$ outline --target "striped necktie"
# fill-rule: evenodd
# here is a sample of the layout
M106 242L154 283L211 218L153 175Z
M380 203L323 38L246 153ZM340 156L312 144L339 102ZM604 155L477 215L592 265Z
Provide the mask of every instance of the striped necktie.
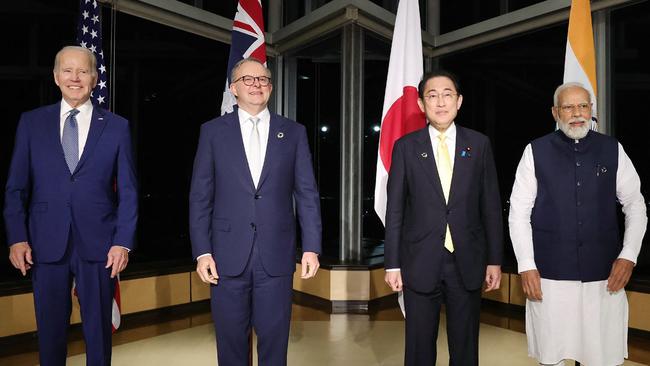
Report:
M248 158L249 166L252 178L254 182L255 187L259 186L258 185L261 172L262 168L261 155L261 141L258 127L260 119L256 117L252 117L248 119L252 122L252 127L248 143L248 151L249 155Z
M79 141L78 124L75 116L80 112L76 109L72 109L64 122L62 138L62 145L66 162L68 166L70 173L74 173L79 160Z

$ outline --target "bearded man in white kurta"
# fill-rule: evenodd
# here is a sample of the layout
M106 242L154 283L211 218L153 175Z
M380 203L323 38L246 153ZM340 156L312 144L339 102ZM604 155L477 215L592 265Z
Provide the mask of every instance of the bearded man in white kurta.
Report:
M623 287L629 282L648 222L638 174L622 147L615 139L590 130L592 105L589 92L579 83L566 83L556 89L552 111L559 130L535 140L527 145L518 167L512 192L509 219L510 233L526 298L526 328L529 355L544 365L563 365L566 358L588 366L610 366L622 364L627 356L628 304ZM620 242L617 219L618 201L625 216L624 240Z

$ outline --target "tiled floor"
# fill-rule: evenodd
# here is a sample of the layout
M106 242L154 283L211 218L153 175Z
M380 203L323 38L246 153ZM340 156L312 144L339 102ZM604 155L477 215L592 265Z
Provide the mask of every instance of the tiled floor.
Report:
M332 365L340 366L351 365L401 365L403 361L404 331L400 313L395 309L375 312L371 315L335 315L303 306L294 306L289 349L289 365L307 365L311 366ZM118 332L114 337L113 366L136 365L140 366L155 365L216 365L216 354L213 328L208 314L201 313L169 321L158 322L154 325L137 326ZM525 336L521 331L522 323L516 317L497 315L488 310L483 312L482 317L480 352L480 365L536 365L535 361L527 357ZM24 353L6 358L0 358L0 364L14 366L35 365L36 353ZM70 354L76 354L69 358L68 365L85 365L82 342L75 341L70 344ZM447 365L446 339L443 320L438 342L439 356L438 365ZM647 362L650 358L646 351L649 341L636 346L631 345L631 357L636 351L641 362ZM641 365L645 364L628 361L624 365Z

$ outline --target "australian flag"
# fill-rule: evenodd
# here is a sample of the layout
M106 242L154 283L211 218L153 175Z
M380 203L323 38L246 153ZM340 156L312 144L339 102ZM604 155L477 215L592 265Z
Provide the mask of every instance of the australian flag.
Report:
M221 107L221 113L222 115L233 111L233 107L236 103L235 98L229 90L231 71L234 65L239 61L245 58L252 57L257 59L266 65L266 57L262 6L260 0L239 0L237 10L233 24L232 35L227 74L226 84Z
M104 57L102 42L101 7L96 0L80 0L80 9L78 21L76 43L81 46L90 50L95 54L97 61L97 70L98 78L96 86L91 93L91 99L94 105L107 109L109 105L108 78L108 73Z

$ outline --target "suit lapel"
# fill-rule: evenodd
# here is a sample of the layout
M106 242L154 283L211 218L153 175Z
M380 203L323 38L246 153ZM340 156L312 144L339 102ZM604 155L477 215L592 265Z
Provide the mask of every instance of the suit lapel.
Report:
M284 142L284 135L283 128L284 122L280 120L277 116L271 114L267 147L262 170L258 186L260 188L269 174L271 167L270 168L271 163L279 152L280 147L282 142Z
M47 142L50 145L49 150L55 152L55 156L59 156L59 161L62 167L65 171L69 172L69 169L65 159L65 155L63 149L61 141L61 130L60 132L61 124L61 103L58 103L51 106L51 110L47 113L50 117L46 124L47 132L46 130Z
M76 167L75 172L79 171L79 170L88 159L94 149L102 134L106 125L106 116L104 111L100 107L94 106L93 109L90 126L86 142L80 159Z
M247 186L253 193L255 190L254 184L245 151L244 142L239 121L237 109L235 108L233 112L229 114L230 118L225 121L227 125L227 131L225 141L222 142L227 146L226 151L232 152L233 163L234 161L233 167L243 185Z
M449 198L450 203L455 196L454 192L459 189L458 185L461 184L463 177L468 177L469 175L470 162L469 157L461 156L463 151L470 147L467 137L463 128L457 125L456 126L456 138L454 163Z
M417 155L416 157L422 166L425 173L432 184L436 192L444 202L444 195L439 177L435 160L435 156L433 151L430 137L428 127L426 127L419 132L416 140L418 144L418 148L416 151Z

